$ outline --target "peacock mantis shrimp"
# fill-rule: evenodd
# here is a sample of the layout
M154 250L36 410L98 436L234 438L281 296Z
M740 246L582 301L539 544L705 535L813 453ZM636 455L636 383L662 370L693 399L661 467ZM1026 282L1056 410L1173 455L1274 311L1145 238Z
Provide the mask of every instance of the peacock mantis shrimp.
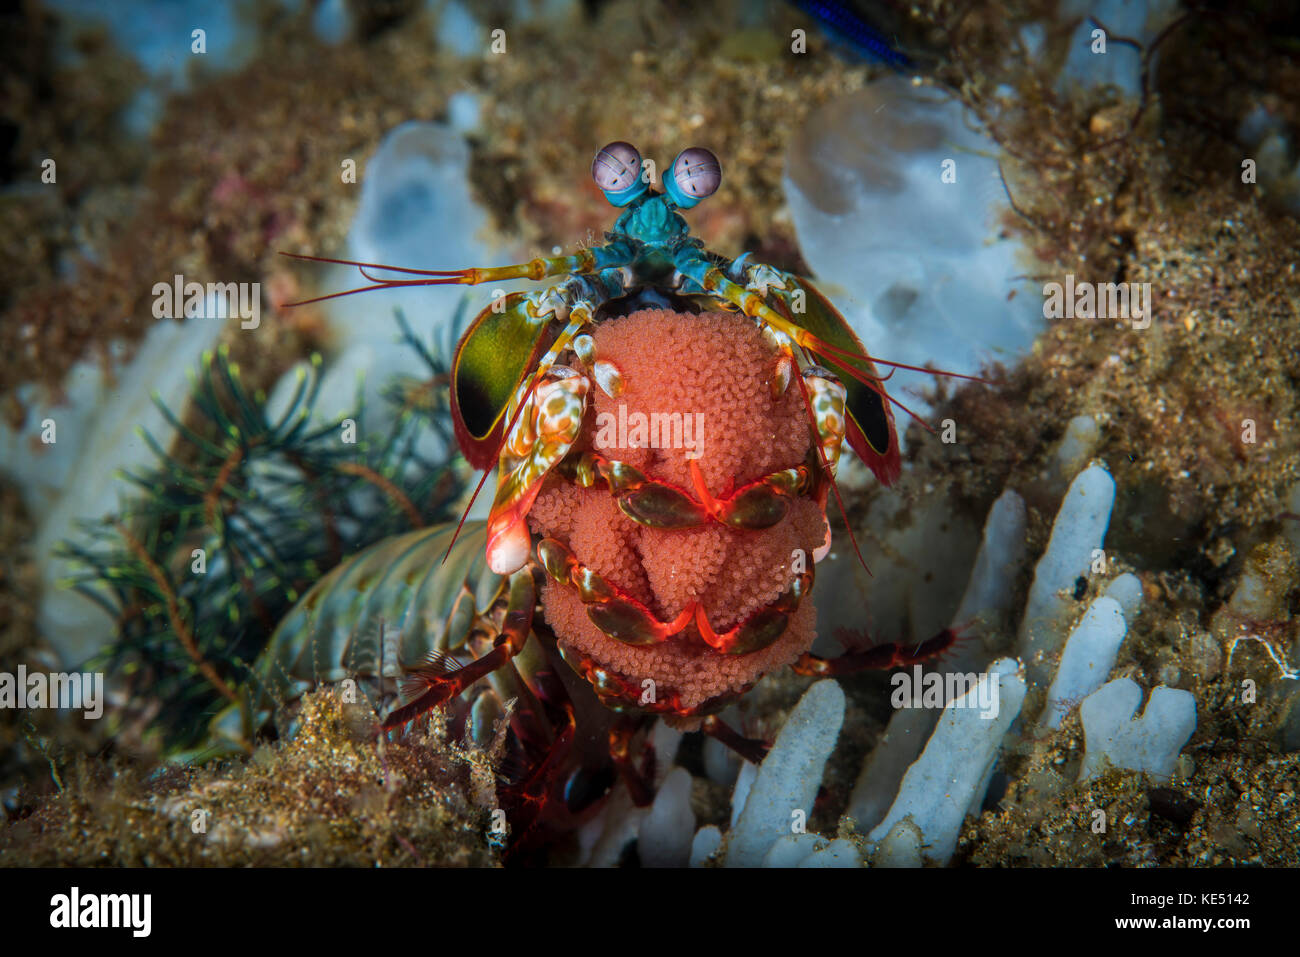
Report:
M279 627L260 675L286 692L351 673L401 676L401 689L382 718L384 729L397 729L489 682L498 696L525 702L510 719L533 764L518 792L537 813L558 787L572 811L575 777L593 766L582 723L594 721L574 672L587 680L600 703L620 717L606 721L609 753L639 803L650 799L646 764L633 759L631 742L645 715L660 715L685 730L703 729L756 761L765 747L728 727L716 714L768 672L787 665L812 676L909 664L940 653L956 640L949 630L913 649L887 645L829 660L811 654L813 569L831 548L825 511L845 442L885 486L900 477L901 460L892 404L876 365L917 369L871 357L835 307L805 279L742 256L732 260L706 249L681 214L718 190L722 168L712 152L695 146L678 154L658 192L637 149L620 140L599 150L591 167L595 183L620 214L601 245L503 267L424 271L310 256L296 258L355 266L369 284L305 302L393 287L557 280L539 291L504 294L475 318L455 349L450 386L455 435L470 465L499 475L488 521L423 531L372 547L322 580ZM701 416L708 442L693 450L611 437L595 423L631 403L635 414ZM375 619L400 635L387 673L372 650L358 669L355 636L376 634ZM548 629L536 617L539 595Z

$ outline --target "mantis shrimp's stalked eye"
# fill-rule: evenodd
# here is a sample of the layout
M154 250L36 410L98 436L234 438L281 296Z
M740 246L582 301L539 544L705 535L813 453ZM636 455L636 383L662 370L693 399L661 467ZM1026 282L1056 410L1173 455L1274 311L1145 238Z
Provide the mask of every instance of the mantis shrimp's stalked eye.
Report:
M721 184L721 167L717 157L707 149L696 147L683 150L674 161L671 175L664 183L669 196L678 207L687 209L697 205L699 201L713 194Z
M642 159L638 150L627 142L615 141L602 148L597 154L592 165L592 175L595 182L613 206L625 206L645 193L648 185L641 176Z

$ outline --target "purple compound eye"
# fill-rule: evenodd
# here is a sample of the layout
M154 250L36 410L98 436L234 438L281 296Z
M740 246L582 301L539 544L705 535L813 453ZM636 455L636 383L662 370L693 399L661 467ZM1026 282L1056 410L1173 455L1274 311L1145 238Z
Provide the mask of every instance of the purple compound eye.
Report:
M715 192L721 183L721 168L717 157L707 149L696 147L683 150L674 161L672 172L672 183L669 192L678 205L689 208Z
M597 186L604 192L619 194L626 192L638 183L642 164L641 156L637 149L627 142L615 141L602 148L597 154L592 165L592 176Z

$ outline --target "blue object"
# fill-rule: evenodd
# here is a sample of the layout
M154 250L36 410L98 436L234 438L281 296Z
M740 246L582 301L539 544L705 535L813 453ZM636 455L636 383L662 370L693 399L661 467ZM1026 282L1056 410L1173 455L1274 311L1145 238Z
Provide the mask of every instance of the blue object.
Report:
M883 63L897 69L904 69L912 66L911 60L897 49L878 31L871 26L854 11L851 4L829 0L792 0L793 4L815 18L824 30L863 59Z
M648 190L648 184L639 178L634 184L626 189L615 191L607 190L603 191L606 198L611 204L617 207L624 207L638 199Z

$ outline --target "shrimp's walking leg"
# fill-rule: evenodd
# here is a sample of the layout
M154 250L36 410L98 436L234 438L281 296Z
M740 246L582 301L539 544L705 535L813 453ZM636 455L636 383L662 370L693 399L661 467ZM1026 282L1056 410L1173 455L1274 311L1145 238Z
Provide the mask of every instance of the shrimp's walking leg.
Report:
M438 661L409 671L403 681L403 694L413 700L392 710L383 721L385 731L401 726L458 695L479 679L497 670L521 652L531 633L533 616L536 604L536 590L531 568L524 568L511 577L507 612L492 651L462 667L447 670L444 661Z

